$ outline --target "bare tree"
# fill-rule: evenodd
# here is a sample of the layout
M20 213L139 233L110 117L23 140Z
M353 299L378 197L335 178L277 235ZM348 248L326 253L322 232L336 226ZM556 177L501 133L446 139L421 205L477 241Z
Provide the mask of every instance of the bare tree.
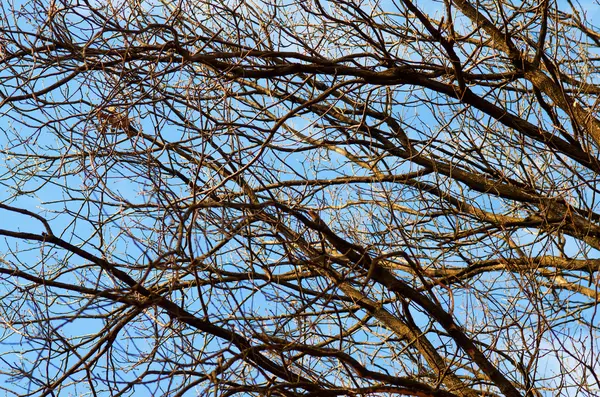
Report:
M600 245L600 156L600 28L593 24L594 7L567 1L326 1L115 0L26 0L0 3L0 111L2 123L0 309L0 386L6 395L43 396L205 395L210 396L591 396L600 393L599 329Z

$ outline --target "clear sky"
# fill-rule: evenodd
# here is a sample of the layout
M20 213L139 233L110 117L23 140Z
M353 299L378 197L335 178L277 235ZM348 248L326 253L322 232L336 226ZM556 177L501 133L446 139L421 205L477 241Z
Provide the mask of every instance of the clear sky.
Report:
M76 219L80 214L92 219L119 215L120 207L99 208L84 202L82 198L111 201L111 197L100 197L98 191L86 196L91 190L90 186L99 182L94 176L105 172L111 174L106 186L135 203L141 204L153 194L154 182L161 179L154 173L145 180L126 173L128 167L95 168L97 163L88 158L81 164L73 164L74 169L80 167L75 175L67 176L55 173L52 180L37 179L20 187L23 191L32 190L13 199L15 185L5 178L17 169L18 159L5 157L0 165L0 181L4 187L0 192L0 202L27 209L48 218L55 232L73 239L73 243L84 243L95 248L103 245L101 236L93 235L92 224ZM16 150L22 152L36 148L41 151L46 147L51 154L57 148L68 152L74 148L60 148L64 141L57 139L52 128L31 129L23 125L48 116L38 112L28 113L29 119L13 119L15 112L6 113L4 108L0 117L0 146L9 151ZM154 225L155 219L145 219L143 215L122 218L106 232L113 237L127 228L131 235L124 234L115 239L116 243L104 247L109 257L130 262L148 263L155 258L142 243L131 242L143 234L143 229ZM22 251L17 256L20 267L34 271L41 269L50 270L59 266L65 261L73 268L86 262L79 257L67 257L47 246L41 249L37 246L7 239L0 241L0 252L15 261L11 251L17 248ZM537 364L538 370L549 374L561 370L561 365L570 368L578 363L568 354L568 350L600 348L588 335L569 335L557 333L551 341L545 340L543 349L565 351L564 357L548 355L541 358ZM0 358L6 366L19 360L30 360L34 366L40 346L33 343L26 344L20 335L7 335L0 344ZM39 233L43 232L43 224L30 216L1 210L1 228L24 232ZM72 321L68 319L55 330L67 336L82 335L101 330L101 322L91 319ZM133 329L127 331L131 337L122 346L118 340L116 350L148 352L152 345ZM293 153L282 162L290 170L306 174L315 172L302 153ZM349 173L349 169L337 169L345 158L337 153L329 153L327 158L321 162L329 168L319 171L321 176ZM22 305L16 300L13 313L0 313L5 319L32 318L43 305ZM96 99L93 88L81 87L79 82L69 85L54 101L73 93L92 101ZM424 126L438 122L423 108L416 107L412 110L414 123ZM266 297L256 293L247 308L259 308L266 313L277 308L269 307ZM142 131L152 131L161 128L156 119L140 116L137 123ZM590 20L600 20L600 7L597 2L582 3ZM65 194L62 184L72 184L80 189L78 198ZM12 289L14 280L1 276L0 292ZM147 316L148 324L159 324L170 320L159 315L155 319L150 312ZM468 295L456 299L454 306L466 308L470 302ZM351 197L340 188L334 198L340 202ZM79 358L73 357L68 361L56 364L55 371L59 372L59 367L74 364ZM83 303L62 306L62 310L83 309ZM563 341L573 336L581 340L577 347ZM193 340L199 345L219 342L214 340L206 341L199 337ZM77 278L66 275L60 279L64 282L80 282ZM174 196L183 195L182 187L178 186L170 193ZM138 375L134 372L120 374L129 381ZM297 118L296 125L298 129L304 129L306 121ZM9 353L30 347L30 352L19 355ZM427 322L426 318L417 316L415 320L424 326ZM466 322L471 313L457 312ZM583 316L596 316L594 309L589 309ZM576 378L585 375L574 370L571 375ZM67 109L62 115L69 117L75 116ZM219 151L215 148L203 148L214 154ZM103 142L93 140L89 142L92 147ZM20 172L26 173L31 169L21 166ZM524 241L538 236L520 236ZM234 260L222 266L237 266ZM200 298L190 291L192 301ZM155 393L154 388L139 393ZM136 147L143 148L144 144L141 140ZM368 173L363 169L351 173ZM81 123L77 128L85 128L87 124ZM41 264L42 251L46 258ZM16 134L24 140L17 141ZM576 328L565 330L577 332ZM28 294L23 288L23 297ZM216 311L223 308L211 307ZM39 368L40 373L47 368ZM4 387L11 388L8 382Z

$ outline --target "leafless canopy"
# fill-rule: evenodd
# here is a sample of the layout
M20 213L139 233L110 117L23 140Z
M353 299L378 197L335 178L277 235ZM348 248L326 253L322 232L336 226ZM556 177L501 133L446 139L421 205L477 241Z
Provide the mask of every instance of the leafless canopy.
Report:
M256 0L13 0L0 2L0 108L2 143L0 214L0 386L2 394L32 396L102 396L155 395L178 396L591 396L600 393L599 329L600 275L600 118L600 27L600 6L567 1L443 0L298 1Z

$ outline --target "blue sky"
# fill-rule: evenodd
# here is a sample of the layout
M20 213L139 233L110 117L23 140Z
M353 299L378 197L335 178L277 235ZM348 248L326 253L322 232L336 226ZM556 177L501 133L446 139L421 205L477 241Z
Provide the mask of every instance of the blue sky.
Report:
M73 234L76 240L84 241L91 231L90 226L80 222L72 223L73 215L62 215L54 211L66 208L75 213L79 211L88 211L90 216L108 216L112 213L118 214L119 208L105 208L100 211L94 207L86 207L84 203L63 194L59 185L46 184L39 192L21 196L10 204L25 208L50 218L52 227L65 235ZM115 178L110 181L109 187L135 201L144 202L152 188L152 184L144 184L139 180L133 179L130 174L122 175L115 174ZM3 211L3 228L38 233L43 229L41 223L29 216ZM119 243L108 246L114 258L137 258L144 263L152 255L146 256L144 245L132 243L125 245L128 236L123 236ZM57 178L60 182L75 184L82 187L84 193L86 184L95 182L90 171L100 172L91 161L81 165L83 171L77 175ZM570 368L574 363L572 358L548 355L542 358L537 366L539 370L551 373L564 365ZM60 329L65 335L89 332L94 329L99 329L100 323L90 319L85 321L65 322ZM580 335L581 344L577 346L559 346L565 335L555 335L554 339L544 340L544 347L548 349L579 349L583 346L591 348L591 339L584 335ZM314 173L301 155L292 155L285 160L288 166L301 172ZM24 266L39 261L42 251L33 245L32 248L18 255ZM329 152L322 164L328 165L331 169L320 173L325 176L332 175L336 166L343 163L343 158ZM122 221L111 232L118 233L119 227L133 228L137 225L146 227L151 225L142 218L131 217ZM42 131L37 140L38 146L61 147L63 143L54 139L47 131ZM4 116L0 121L4 133L13 128L21 130L23 136L31 135L31 131L16 124ZM433 120L423 112L419 114L419 108L413 108L415 125L421 124L426 125ZM267 312L271 309L260 300L266 301L265 297L260 294L253 295L254 302L249 302L249 307L254 308L259 307ZM147 351L153 346L142 339L122 348ZM50 268L59 265L64 258L57 252L53 252L51 259L44 264ZM591 3L584 6L592 18L600 17L600 6ZM18 315L26 318L35 311L37 307L20 307ZM153 130L153 120L140 118L140 124L144 130ZM3 147L10 147L17 143L12 136L5 133ZM335 198L339 203L343 203L350 195L339 189ZM0 172L0 177L14 170L14 162L8 161L6 166ZM17 335L3 341L8 352L12 347L7 342L19 343L20 339ZM469 298L465 297L454 302L456 307L468 307ZM83 263L81 259L69 257L69 265L74 267ZM6 243L0 242L2 248L6 253L10 247L15 247L15 241ZM99 236L93 236L87 243L100 245ZM11 193L9 185L0 200L4 201ZM149 322L169 321L163 318L152 318L148 315ZM34 353L21 356L24 359L35 359ZM11 360L17 356L5 355L4 360ZM305 121L298 119L297 124L300 129ZM42 183L38 181L34 184L25 185L30 188ZM90 198L98 199L97 193L93 193ZM46 253L52 248L46 247L42 250ZM424 325L426 319L417 317ZM39 114L33 113L31 117L39 117ZM532 236L520 236L525 240ZM596 315L590 311L586 316ZM25 244L19 242L21 250ZM362 169L352 172L366 172ZM179 186L175 192L181 193ZM206 342L198 340L199 345ZM233 256L231 266L235 264ZM577 370L572 373L577 377ZM122 374L129 377L133 374ZM80 87L70 87L74 90ZM193 296L189 299L198 299Z

